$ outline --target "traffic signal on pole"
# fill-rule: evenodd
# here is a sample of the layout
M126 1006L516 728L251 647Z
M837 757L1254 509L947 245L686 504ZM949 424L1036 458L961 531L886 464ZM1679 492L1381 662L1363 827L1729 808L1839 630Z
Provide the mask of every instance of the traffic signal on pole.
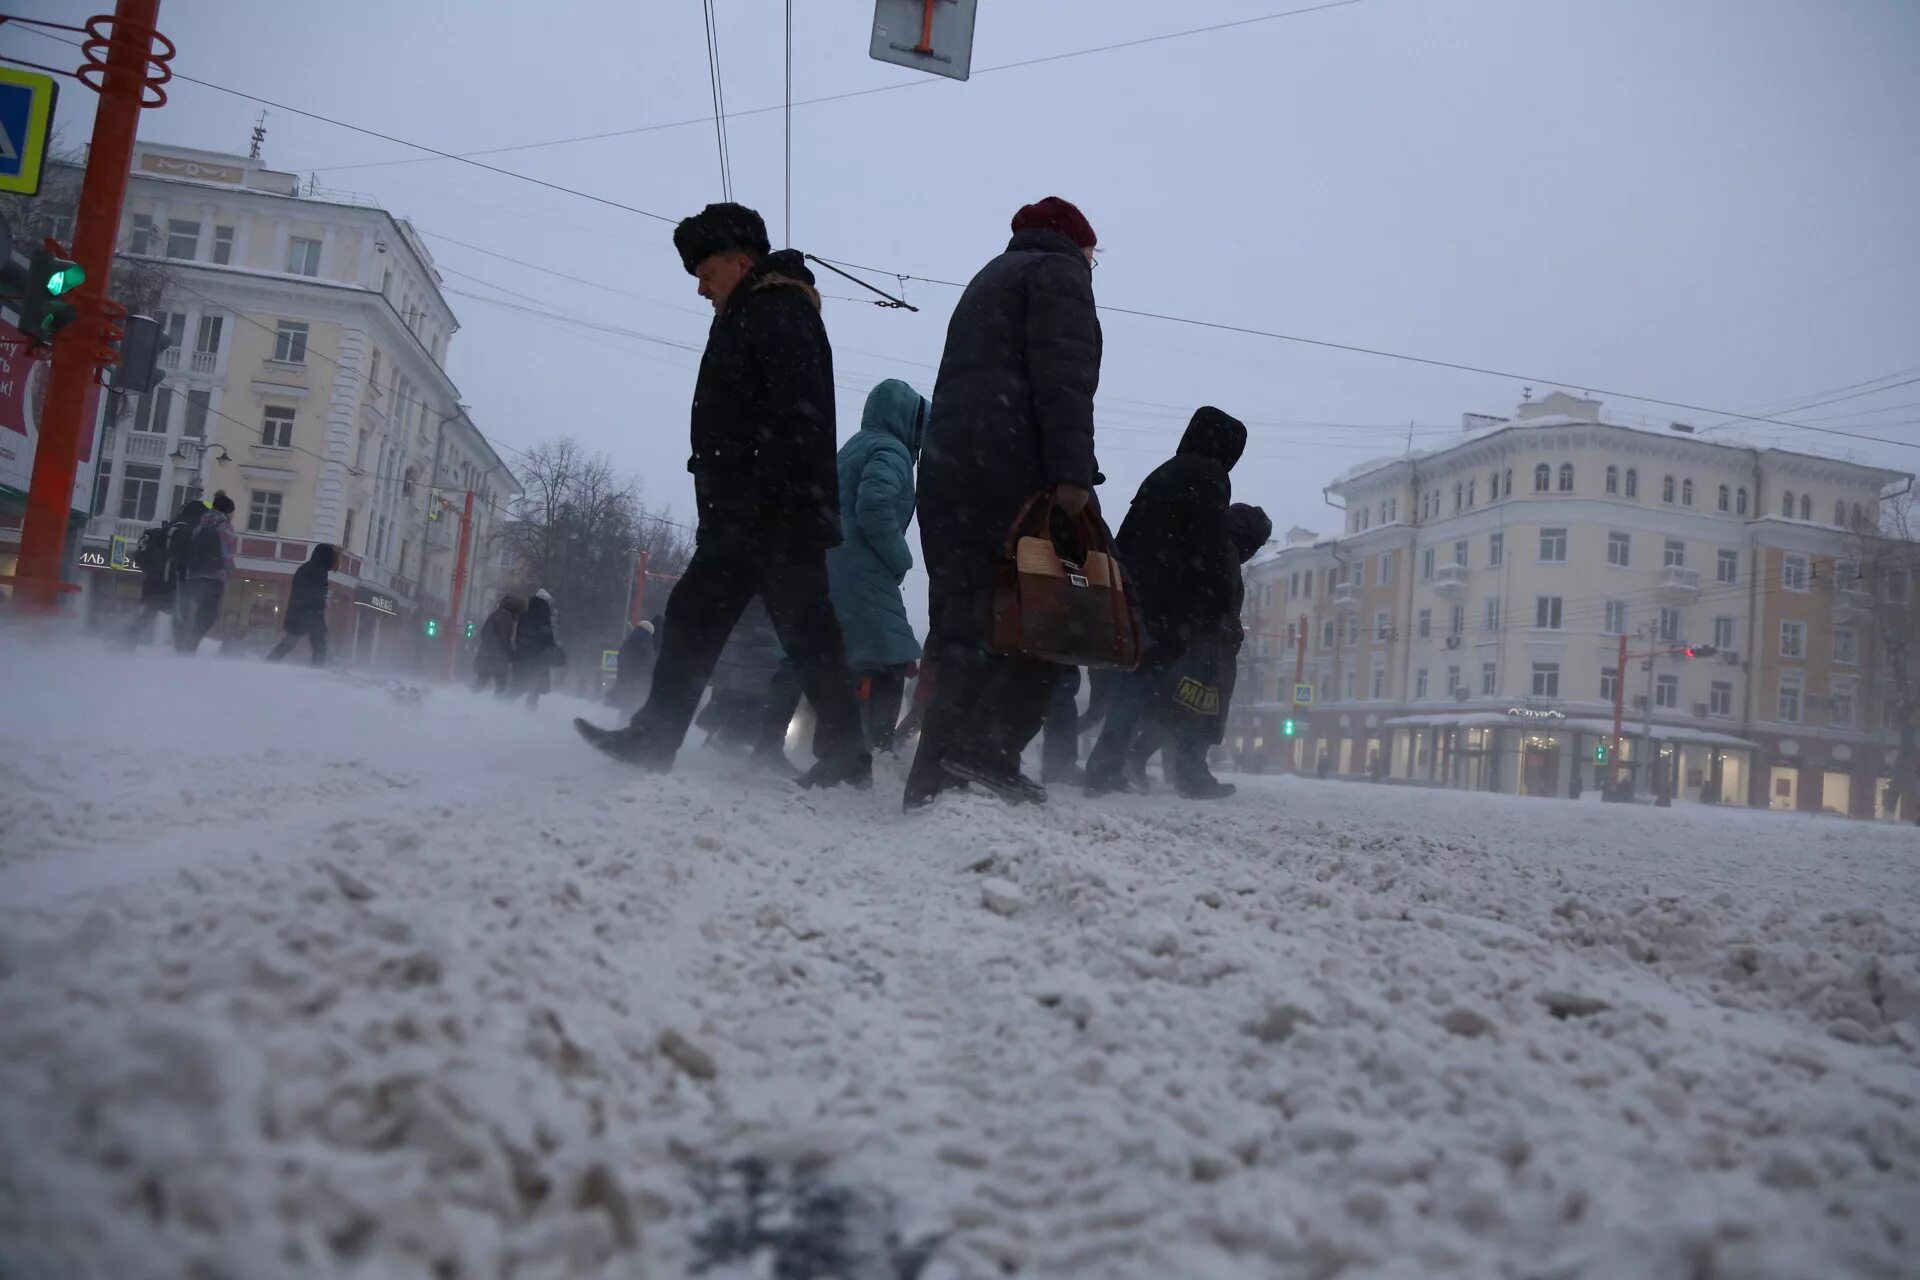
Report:
M425 634L430 638L437 636L439 628L438 620L434 618L427 618L425 625Z
M465 638L472 639L475 633L475 623L469 620L465 625Z
M1295 736L1297 731L1296 721L1292 718L1288 718L1282 721L1282 735L1288 737Z
M175 344L158 320L147 316L131 316L123 323L123 336L119 344L120 362L112 371L112 385L116 391L145 394L164 381L159 365L160 356Z
M15 300L19 313L16 328L23 335L36 342L48 342L62 328L75 318L75 309L65 298L85 280L85 274L78 264L60 257L49 248L36 249L24 269L11 261L9 233L7 257L0 259L0 292Z
M1594 754L1595 763L1603 764L1607 763L1609 748L1604 742L1596 744Z
M1711 645L1703 645L1701 646L1688 646L1683 649L1683 656L1689 659L1700 657L1714 657L1718 652L1717 646Z

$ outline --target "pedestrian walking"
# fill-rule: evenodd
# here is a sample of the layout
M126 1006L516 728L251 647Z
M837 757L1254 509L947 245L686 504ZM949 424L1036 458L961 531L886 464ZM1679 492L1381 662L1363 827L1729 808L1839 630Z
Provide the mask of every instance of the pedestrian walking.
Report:
M892 750L906 683L923 650L908 617L900 586L915 562L905 536L915 510L914 467L920 452L928 410L927 401L906 382L890 378L876 385L867 396L860 428L838 452L836 463L842 541L826 553L830 595L846 646L848 665L860 687L865 737L871 751Z
M504 699L509 696L509 683L515 651L515 635L519 618L525 609L525 602L517 596L508 593L482 626L474 665L476 680L474 687L476 692L493 685L496 697Z
M631 716L644 702L657 656L656 626L651 620L643 620L633 627L619 649L617 657L615 681L607 696L607 704Z
M145 530L131 557L142 575L139 609L124 636L124 647L133 648L152 636L154 618L162 614L175 614L179 583L171 547L176 538L184 540L208 506L197 498L185 505L177 516L165 523Z
M552 670L565 664L565 655L557 641L551 594L543 588L536 590L517 620L511 661L513 694L525 697L528 707L536 707L540 697L552 690Z
M182 653L195 654L202 639L213 629L219 618L226 582L236 565L237 535L230 519L236 504L223 490L216 492L187 539L184 554L184 579L178 587L178 613L176 625L176 645Z
M1097 237L1085 216L1070 202L1051 196L1015 213L1009 245L973 277L952 313L928 419L919 477L919 524L930 593L927 655L940 669L902 802L918 808L956 780L974 781L1010 802L1044 802L1046 789L1021 773L1020 756L1041 726L1065 668L1034 657L988 652L995 578L1009 532L1029 498L1050 488L1056 509L1073 518L1088 507L1099 476L1094 447L1093 405L1103 348L1091 281Z
M1151 473L1140 487L1116 538L1116 550L1134 580L1145 639L1139 668L1118 677L1101 732L1087 763L1089 794L1129 790L1126 768L1134 736L1164 679L1197 639L1216 637L1239 617L1240 568L1229 527L1230 472L1245 449L1247 429L1240 421L1210 405L1196 411L1174 457ZM1175 784L1197 795L1224 786L1191 772ZM1181 756L1183 767L1192 770L1191 752ZM1198 773L1205 773L1203 752Z
M303 637L309 642L312 666L323 666L326 662L328 634L326 611L329 591L328 575L336 566L337 558L334 545L319 542L313 549L307 561L294 573L284 620L285 636L267 656L268 661L278 662L288 656Z
M829 597L825 552L841 539L835 459L835 409L832 355L812 274L797 250L771 251L761 215L736 203L712 204L675 227L674 243L683 265L715 309L692 400L690 461L698 514L695 553L668 602L665 632L648 699L626 730L610 731L576 720L581 735L613 756L659 772L670 768L728 636L749 599L760 596L818 718L817 748L824 754L801 781L807 786L870 785L871 771L841 634Z

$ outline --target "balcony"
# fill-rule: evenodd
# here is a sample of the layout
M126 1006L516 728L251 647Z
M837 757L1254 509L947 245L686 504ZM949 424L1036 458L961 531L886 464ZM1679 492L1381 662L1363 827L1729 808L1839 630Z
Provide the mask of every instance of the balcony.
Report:
M1456 599L1464 597L1467 592L1467 567L1456 563L1439 566L1433 581L1434 590L1441 598Z
M1699 571L1681 566L1668 565L1662 568L1657 591L1665 599L1689 599L1697 597L1700 591Z
M215 372L217 361L217 352L209 351L194 351L191 357L191 368L194 373L205 374L211 374Z
M309 365L304 362L297 363L267 357L261 361L259 379L273 384L306 387L309 381Z
M1342 582L1334 587L1330 600L1335 607L1351 607L1361 604L1362 590L1353 582Z
M159 363L162 368L169 370L178 370L180 363L180 350L178 346L169 346L160 353Z
M131 432L125 437L124 458L129 461L160 460L167 455L167 437L159 433Z

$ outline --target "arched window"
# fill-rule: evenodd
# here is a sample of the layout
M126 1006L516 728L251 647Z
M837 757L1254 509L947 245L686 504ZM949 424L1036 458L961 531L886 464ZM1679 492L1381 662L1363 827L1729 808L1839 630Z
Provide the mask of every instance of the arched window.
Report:
M1456 481L1454 493L1454 509L1457 514L1462 509L1464 490L1464 483Z
M1854 528L1863 530L1868 527L1866 516L1860 505L1856 503L1852 507L1852 519Z
M1512 468L1506 468L1502 474L1501 491L1503 495L1510 497L1513 491L1514 482Z
M1719 485L1717 497L1717 510L1722 513L1728 513L1731 508L1731 491L1729 485Z
M1834 522L1836 526L1845 527L1847 523L1846 503L1842 500L1836 500Z
M1742 487L1737 490L1736 501L1736 515L1745 516L1748 512L1749 502L1748 491Z
M1489 476L1489 502L1496 501L1501 497L1500 482L1500 473L1496 470Z
M1570 463L1563 463L1559 469L1559 479L1558 488L1560 492L1572 492L1574 488L1574 466Z
M1475 506L1476 492L1476 482L1470 479L1467 483L1466 492L1466 505L1470 510Z
M1801 520L1810 522L1812 517L1812 500L1810 494L1802 494L1800 501L1799 516Z
M1682 505L1689 507L1694 506L1694 481L1690 478L1685 478L1682 483Z
M1674 476L1668 475L1663 480L1661 501L1666 504L1673 504L1676 496L1676 484Z
M1549 492L1551 481L1551 469L1548 464L1542 463L1536 466L1534 474L1534 492Z
M1638 496L1638 484L1637 469L1628 468L1625 475L1625 497L1636 500Z
M1619 470L1617 466L1609 465L1605 470L1605 492L1610 495L1617 494L1619 489Z
M1794 495L1792 491L1784 491L1782 505L1782 516L1790 519L1794 516Z

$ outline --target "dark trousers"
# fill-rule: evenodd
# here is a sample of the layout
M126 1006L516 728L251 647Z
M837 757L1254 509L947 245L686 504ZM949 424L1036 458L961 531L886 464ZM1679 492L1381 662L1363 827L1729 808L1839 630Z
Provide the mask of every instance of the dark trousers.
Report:
M699 548L669 598L661 650L654 670L648 702L633 718L631 731L642 739L644 750L669 760L682 743L700 699L734 625L752 597L759 594L817 718L816 751L825 759L862 751L860 716L838 623L829 600L824 551L789 559L769 559L759 554L725 553Z
M1043 771L1051 773L1070 772L1078 765L1080 715L1077 697L1082 680L1079 668L1067 668L1054 687L1045 718L1042 742Z
M789 658L779 664L770 683L755 745L756 755L784 754L787 733L802 701L803 691L797 670Z
M1122 672L1114 682L1100 735L1086 762L1089 779L1110 784L1124 775L1129 757L1143 720L1147 718L1161 686L1160 677L1155 672Z
M202 639L217 625L225 584L221 579L200 578L183 581L178 590L175 642L181 653L195 653Z
M311 651L311 664L316 667L324 665L327 652L327 629L325 623L308 624L300 633L288 631L283 638L267 656L267 661L278 662L289 656L303 637L308 640Z
M871 751L890 751L894 747L906 685L906 677L899 669L871 672L866 678L866 694L861 705L866 740Z
M937 676L923 720L921 738L907 784L909 800L932 795L947 785L941 765L944 760L963 759L997 771L1018 770L1021 753L1043 726L1056 686L1071 668L1023 656L990 654L964 643L941 644L936 657Z

